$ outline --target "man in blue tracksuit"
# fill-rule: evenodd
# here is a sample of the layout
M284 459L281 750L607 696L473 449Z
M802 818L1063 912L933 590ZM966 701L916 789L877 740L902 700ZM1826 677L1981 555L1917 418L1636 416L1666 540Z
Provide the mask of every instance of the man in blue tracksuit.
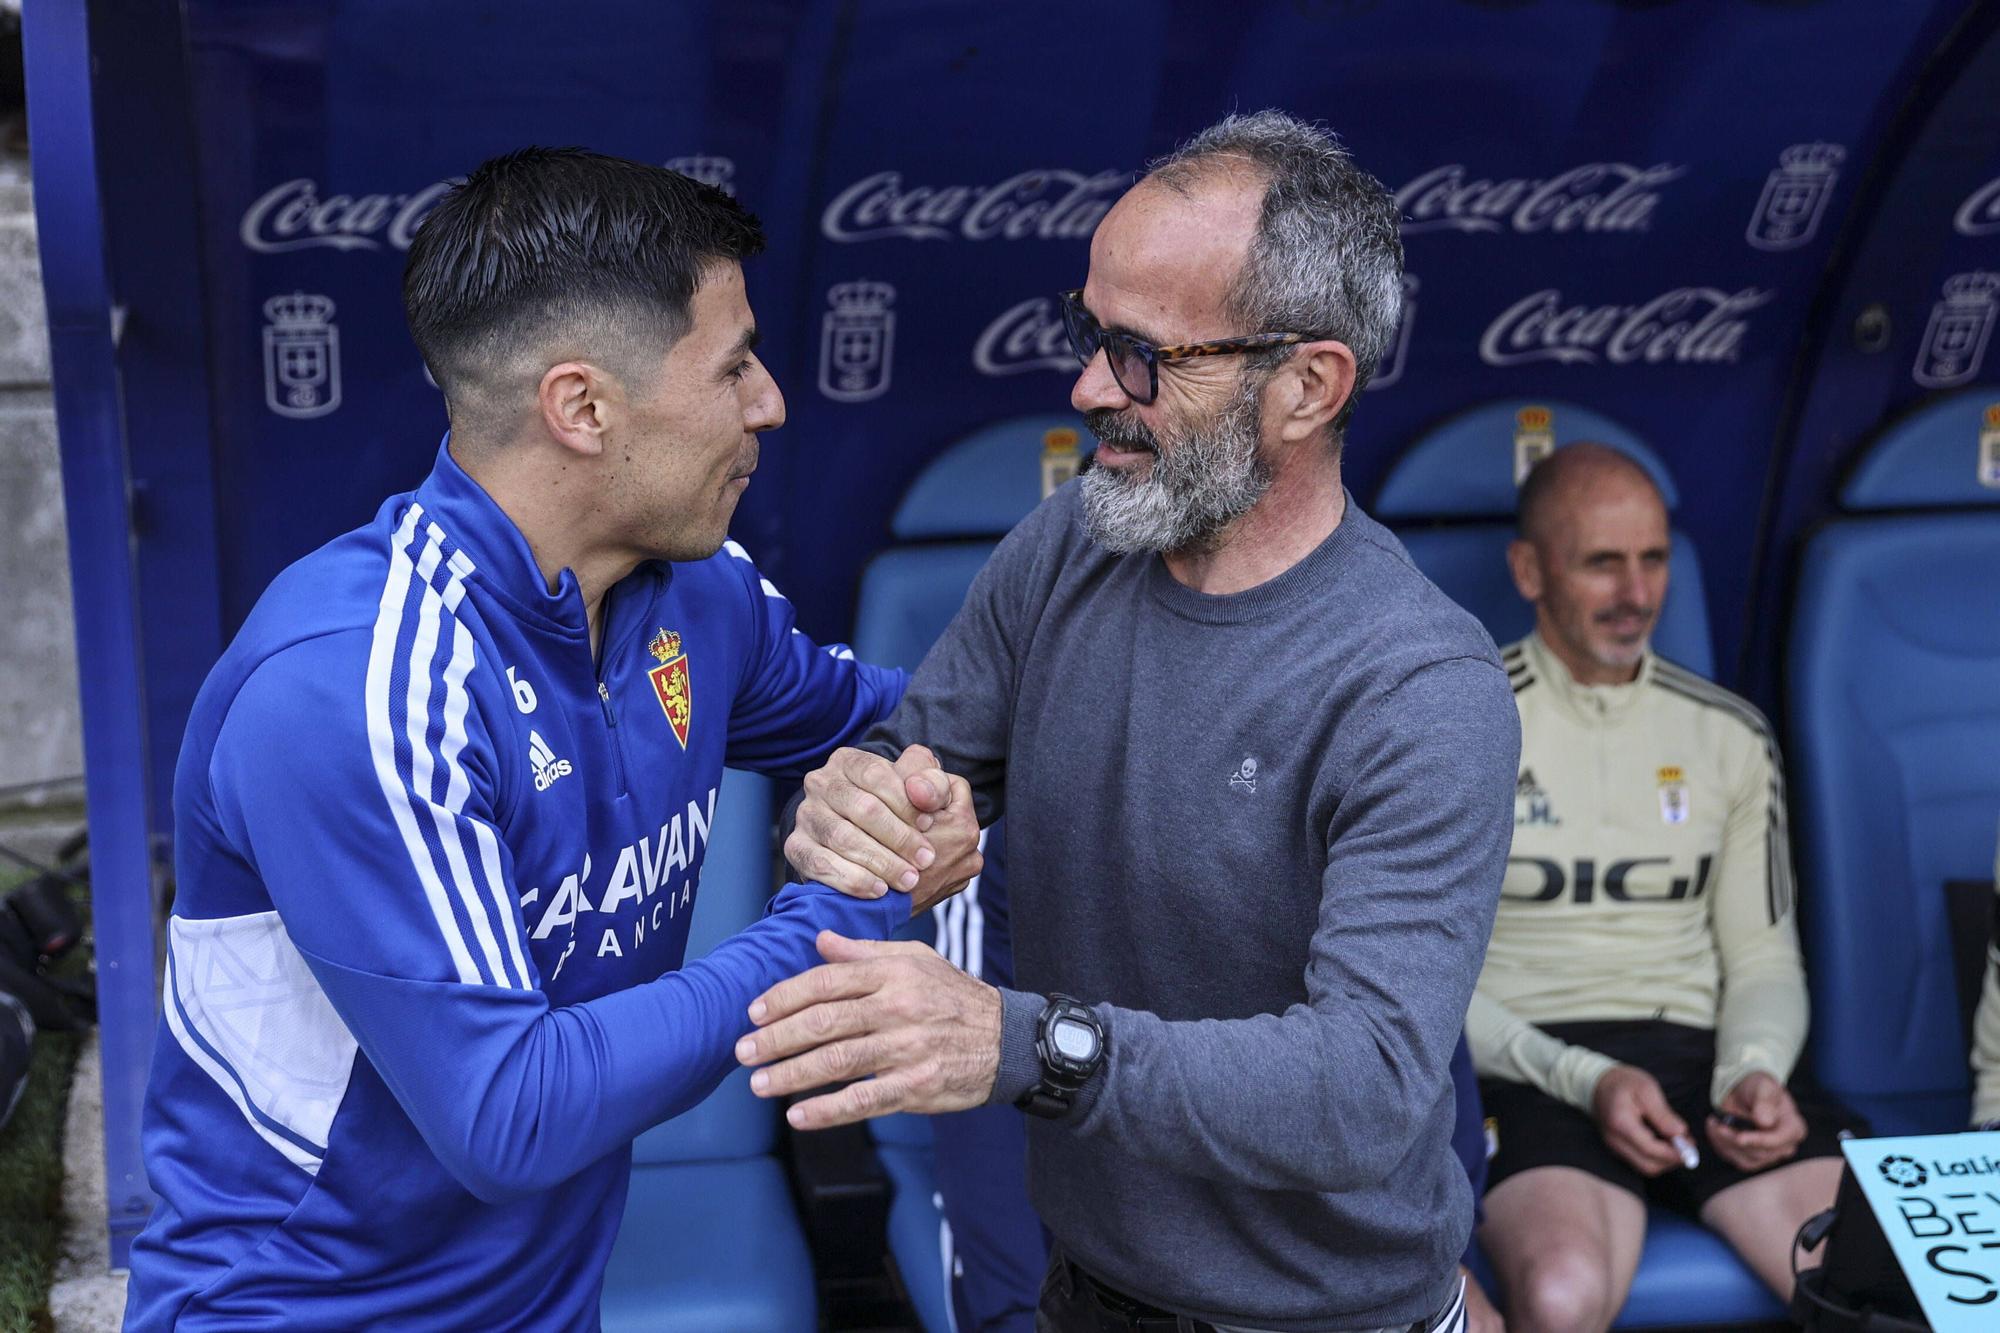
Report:
M757 459L757 434L783 423L783 398L759 361L739 262L762 247L758 223L722 193L659 169L573 151L528 150L481 166L429 219L410 251L404 289L412 332L446 398L454 428L424 483L278 577L209 677L194 707L175 783L178 887L143 1142L159 1207L134 1246L127 1329L596 1328L603 1267L621 1216L633 1136L702 1099L726 1071L756 994L814 963L818 929L884 938L912 912L912 896L844 897L818 884L787 885L763 919L686 968L684 947L724 764L794 775L860 735L898 702L904 677L817 647L794 629L791 607L723 534ZM953 793L930 879L957 883L977 867L967 795ZM912 789L947 781L912 751Z

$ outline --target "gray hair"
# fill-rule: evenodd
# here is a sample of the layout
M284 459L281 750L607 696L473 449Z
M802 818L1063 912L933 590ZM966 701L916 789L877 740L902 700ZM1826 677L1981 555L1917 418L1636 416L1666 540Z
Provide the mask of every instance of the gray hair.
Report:
M1354 391L1332 426L1336 445L1358 398L1390 346L1402 314L1403 266L1399 211L1392 194L1375 177L1360 169L1330 131L1272 108L1251 114L1231 114L1150 166L1146 179L1185 195L1225 158L1243 159L1268 178L1258 228L1229 297L1230 313L1247 332L1285 331L1315 334L1345 342L1356 359Z

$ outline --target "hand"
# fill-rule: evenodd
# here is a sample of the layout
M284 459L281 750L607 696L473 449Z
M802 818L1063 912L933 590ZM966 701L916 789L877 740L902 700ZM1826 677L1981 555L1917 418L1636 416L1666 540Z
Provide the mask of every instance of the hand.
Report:
M1708 1139L1724 1159L1744 1172L1755 1172L1791 1159L1807 1134L1807 1126L1791 1095L1772 1074L1755 1070L1740 1080L1724 1097L1719 1108L1754 1121L1757 1129L1733 1130L1711 1115L1705 1126Z
M825 766L806 776L804 800L784 849L787 860L805 874L853 897L879 898L891 885L913 895L913 915L958 891L981 869L977 823L967 782L944 772L927 747L911 745L895 763L853 748L837 749Z
M1648 1178L1686 1165L1673 1139L1689 1135L1687 1124L1674 1113L1655 1077L1635 1066L1619 1064L1601 1077L1593 1094L1593 1113L1605 1142L1619 1156Z
M786 1116L795 1129L820 1129L899 1111L934 1113L961 1110L985 1103L998 1071L1003 1003L997 990L951 965L930 948L916 943L859 941L822 930L816 944L827 963L774 986L750 1005L749 1016L759 1028L739 1041L735 1054L743 1066L765 1066L752 1077L752 1089L759 1097L778 1097L846 1080L862 1080L791 1106Z
M1459 1271L1465 1284L1466 1314L1464 1326L1466 1333L1505 1333L1505 1322L1492 1304L1478 1281L1462 1264Z

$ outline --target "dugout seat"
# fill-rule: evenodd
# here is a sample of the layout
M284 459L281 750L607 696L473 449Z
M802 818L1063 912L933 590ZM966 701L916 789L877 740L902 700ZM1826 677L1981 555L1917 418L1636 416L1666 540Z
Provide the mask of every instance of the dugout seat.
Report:
M1628 428L1588 408L1556 399L1494 401L1452 417L1416 439L1390 469L1371 512L1395 531L1420 569L1461 605L1476 614L1499 644L1521 638L1533 627L1533 612L1514 587L1504 553L1514 534L1517 453L1540 433L1557 449L1585 439L1611 445L1639 462L1659 486L1670 513L1678 506L1678 490L1660 458ZM1615 1328L1697 1327L1778 1317L1781 1305L1718 1237L1697 1224L1656 1208L1649 1211L1645 1253ZM1674 530L1671 585L1653 641L1657 652L1705 676L1713 676L1714 660L1698 553L1684 533Z
M1838 498L1844 515L1820 529L1805 547L1788 652L1788 710L1805 878L1812 888L1804 919L1814 1018L1810 1044L1820 1081L1887 1135L1962 1130L1969 1114L1968 1037L1957 1007L1944 885L1950 880L1985 881L1992 875L1994 815L2000 808L2000 384L1936 397L1882 431L1864 450Z
M640 1136L634 1145L632 1180L621 1227L609 1260L601 1306L604 1333L669 1333L728 1329L735 1333L792 1333L818 1325L817 1301L809 1252L782 1166L776 1157L778 1106L750 1094L747 1070L737 1070L703 1103ZM724 778L696 897L687 957L696 959L760 916L772 891L772 789L768 779L731 769Z
M861 660L913 670L961 606L971 582L1001 538L1042 500L1042 460L1047 449L1082 448L1090 441L1072 415L1032 415L984 427L944 451L914 481L891 520L895 544L877 555L863 571L852 647ZM887 1242L925 1333L948 1333L952 1329L930 1123L927 1117L897 1114L868 1122L893 1191ZM927 913L900 931L901 937L931 943L935 937L933 917Z
M1627 428L1588 408L1556 400L1498 400L1454 416L1417 438L1391 467L1370 514L1394 530L1420 569L1454 600L1475 614L1501 645L1525 636L1533 626L1532 608L1517 595L1504 553L1514 534L1516 455L1544 436L1558 448L1584 439L1607 444L1635 459L1659 485L1670 513L1678 506L1678 489L1656 454ZM1674 530L1671 586L1653 641L1658 652L1706 678L1715 673L1699 555L1684 533Z

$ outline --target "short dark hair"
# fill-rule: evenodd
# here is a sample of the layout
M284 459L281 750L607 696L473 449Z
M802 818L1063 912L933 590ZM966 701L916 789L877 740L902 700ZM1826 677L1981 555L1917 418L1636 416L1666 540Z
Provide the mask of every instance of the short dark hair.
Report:
M668 169L573 148L529 147L484 162L444 197L415 233L403 274L404 310L413 339L457 419L462 397L489 370L557 337L608 333L624 351L636 340L660 356L690 330L692 295L713 264L743 260L762 251L765 239L758 220L725 192Z

